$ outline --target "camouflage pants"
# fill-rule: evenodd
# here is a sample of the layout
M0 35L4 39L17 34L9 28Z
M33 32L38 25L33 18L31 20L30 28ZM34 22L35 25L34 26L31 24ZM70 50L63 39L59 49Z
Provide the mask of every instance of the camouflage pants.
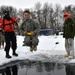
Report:
M27 46L33 46L31 45L37 46L39 42L39 40L37 36L29 37L31 36L25 36L24 40L24 44Z
M1 45L4 46L4 37L1 31L0 34L0 47Z

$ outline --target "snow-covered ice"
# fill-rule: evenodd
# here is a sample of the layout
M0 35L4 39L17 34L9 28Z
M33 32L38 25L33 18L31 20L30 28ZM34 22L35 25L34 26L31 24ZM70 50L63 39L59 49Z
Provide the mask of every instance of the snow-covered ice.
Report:
M68 63L75 63L75 59L71 59L71 60L67 58L64 57L64 54L66 54L65 47L65 39L61 36L63 35L58 36L54 35L55 36L39 36L39 44L37 48L38 48L37 51L31 52L29 51L29 47L25 46L22 46L24 38L23 36L17 36L17 53L20 55L17 57L12 56L12 50L10 50L10 55L13 57L10 59L5 58L5 51L2 49L0 49L0 65L1 65L17 60L26 60L24 59L37 61L48 62L53 62ZM55 43L58 42L58 44Z

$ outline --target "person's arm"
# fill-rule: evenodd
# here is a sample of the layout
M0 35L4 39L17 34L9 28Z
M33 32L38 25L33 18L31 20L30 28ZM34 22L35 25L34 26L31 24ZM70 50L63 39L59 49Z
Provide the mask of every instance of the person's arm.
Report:
M23 22L20 27L20 34L21 32L23 36L24 35L26 34L26 27L24 22Z
M72 27L71 25L72 29L72 30L75 36L75 23L72 19L72 25L71 23Z
M35 28L34 33L37 34L40 32L40 25L37 23L33 23L35 24Z
M63 37L65 37L65 22L64 20L63 27Z
M1 19L0 22L0 31L2 31L3 27L3 19Z
M12 21L15 22L19 21L20 19L21 18L17 18L11 17Z

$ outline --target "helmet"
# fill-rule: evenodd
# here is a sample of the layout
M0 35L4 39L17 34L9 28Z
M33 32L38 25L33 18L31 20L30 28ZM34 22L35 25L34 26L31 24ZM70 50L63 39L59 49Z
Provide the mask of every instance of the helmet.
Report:
M10 14L8 10L6 10L3 12L5 16L9 16Z
M2 13L4 13L4 19L10 20L11 19L9 10L6 10Z

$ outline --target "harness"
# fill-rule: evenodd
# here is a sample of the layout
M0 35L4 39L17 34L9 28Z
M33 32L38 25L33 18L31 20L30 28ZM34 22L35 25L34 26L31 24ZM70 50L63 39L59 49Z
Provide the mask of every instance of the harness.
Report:
M11 25L11 24L14 25L14 23L15 23L18 24L15 22L12 21L14 20L10 19L12 22L13 23L4 24L5 20L3 17L3 29L4 27L4 26Z

